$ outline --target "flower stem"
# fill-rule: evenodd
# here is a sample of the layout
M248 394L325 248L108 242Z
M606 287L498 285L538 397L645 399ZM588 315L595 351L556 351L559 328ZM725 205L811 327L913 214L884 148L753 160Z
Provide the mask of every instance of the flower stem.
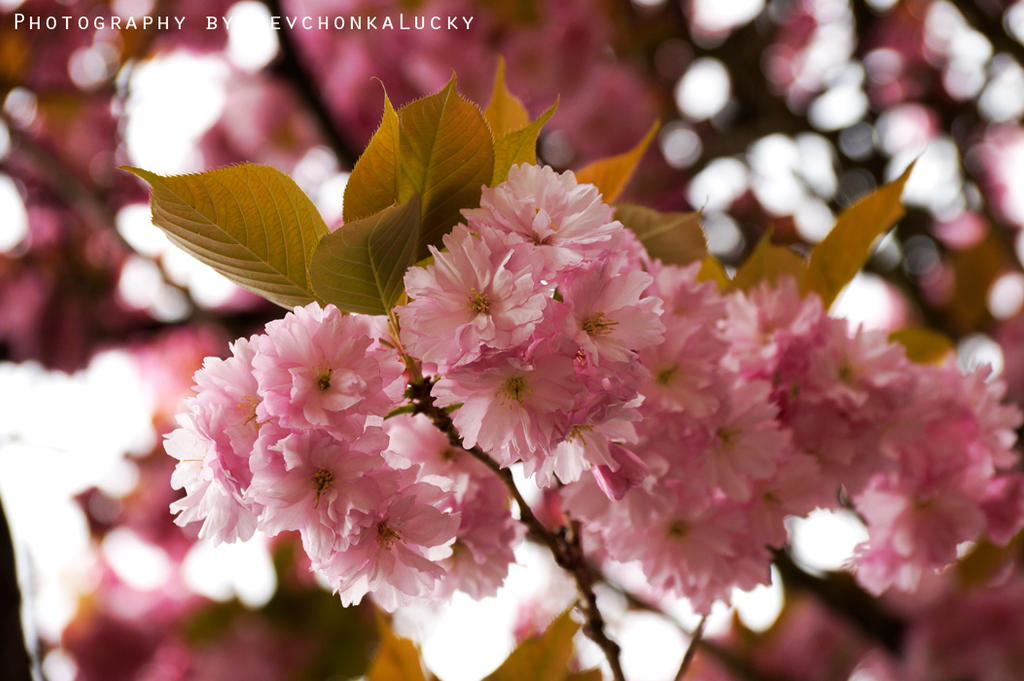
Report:
M432 383L421 380L410 382L409 395L416 412L426 415L438 429L446 435L453 446L463 449L490 469L503 481L519 508L520 521L527 526L530 536L547 547L558 565L573 577L580 597L578 606L584 618L583 631L604 653L615 681L625 681L620 659L620 647L605 633L605 622L597 604L597 597L594 590L595 576L588 563L582 549L579 523L573 522L554 531L550 530L537 518L519 490L509 469L503 468L479 447L466 448L449 414L435 405L431 393Z

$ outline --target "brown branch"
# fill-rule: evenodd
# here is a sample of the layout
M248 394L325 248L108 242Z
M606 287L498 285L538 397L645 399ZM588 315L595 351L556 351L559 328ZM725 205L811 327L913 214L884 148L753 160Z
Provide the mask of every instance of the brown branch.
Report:
M333 116L327 104L320 95L322 90L302 61L290 30L283 21L278 34L281 51L275 69L280 76L291 84L293 90L304 103L316 120L326 141L338 159L339 163L348 169L352 169L359 155L342 135L335 123ZM272 16L284 16L281 0L263 0Z
M521 521L527 526L530 536L547 547L558 565L573 577L580 599L577 605L584 617L583 631L603 652L609 664L615 681L625 681L620 660L620 646L606 635L604 618L597 605L597 599L594 589L596 577L583 552L578 523L571 523L554 531L547 528L536 516L517 488L510 470L502 467L485 452L478 447L466 448L449 414L435 404L431 392L432 384L425 380L412 380L410 384L408 393L417 413L425 414L438 429L446 435L453 446L463 449L490 469L503 481L519 508Z
M679 668L675 677L675 681L682 681L684 678L696 654L699 645L702 639L707 619L707 615L703 615L692 636L685 652Z
M853 625L868 638L877 642L890 652L899 653L902 648L906 625L903 620L889 612L872 596L861 588L849 573L829 572L820 577L807 573L797 565L786 551L774 551L774 562L784 582L788 587L809 593L835 614Z
M18 585L12 541L2 504L0 504L0 657L4 662L4 678L14 681L29 681L32 677L30 660L26 647L20 616L21 597Z

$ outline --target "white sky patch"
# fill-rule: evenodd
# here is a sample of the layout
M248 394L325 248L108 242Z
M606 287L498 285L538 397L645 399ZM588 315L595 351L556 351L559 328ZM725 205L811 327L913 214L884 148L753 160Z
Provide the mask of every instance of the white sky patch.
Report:
M339 172L333 174L317 187L314 199L316 205L328 226L332 227L341 221L343 210L343 199L346 186L349 179L349 172Z
M694 120L703 120L712 117L720 111L728 101L731 85L728 71L721 61L708 57L702 57L694 61L684 75L678 82L675 89L675 101L680 111Z
M182 318L188 311L188 304L181 292L166 282L157 262L161 262L172 283L187 287L192 300L202 307L212 308L225 304L238 293L238 287L225 277L172 244L160 229L152 224L150 209L146 204L134 204L122 208L117 215L117 230L127 242L145 258L138 257L128 260L119 283L119 293L128 304L138 309L145 309L158 320L170 321Z
M867 540L867 530L855 515L846 510L832 511L819 509L814 511L805 518L791 518L787 521L794 556L801 565L813 569L823 571L842 569L853 556L857 545Z
M1016 315L1024 305L1024 274L1017 272L1007 272L997 278L991 285L987 294L987 306L994 318L1002 320L1010 318Z
M259 608L266 604L276 591L277 583L273 565L265 537L258 532L249 541L214 545L208 541L200 541L190 549L184 560L183 575L186 585L195 592L215 600L224 601L236 596L243 603L251 608Z
M501 664L514 647L513 629L525 603L554 603L551 614L557 614L572 601L574 593L567 577L561 574L545 549L525 542L516 551L517 562L512 566L504 584L495 597L475 601L464 594L456 594L450 602L432 607L416 607L399 610L396 628L420 641L427 666L441 678L451 681L478 681Z
M86 518L71 497L94 485L115 496L132 487L134 468L123 460L124 454L148 452L156 443L151 421L152 407L132 359L123 352L114 351L98 354L85 369L72 375L43 369L32 363L19 364L0 363L0 489L21 565L31 569L31 578L23 574L22 581L33 586L25 591L33 620L42 636L54 641L75 610L78 597L96 586Z
M751 169L751 185L754 193L758 200L767 210L776 215L792 215L806 195L806 190L797 173L800 165L800 154L794 141L783 134L773 134L757 140L749 149L748 158Z
M674 168L684 168L689 166L699 158L702 151L702 145L699 136L688 126L681 121L673 121L665 126L659 137L659 144L666 161Z
M808 112L808 119L814 127L821 130L835 130L847 127L862 119L868 109L868 100L859 84L842 84L828 90L813 101Z
M10 150L11 146L10 132L6 125L2 122L0 122L0 160L6 157Z
M781 577L774 565L771 569L771 584L758 586L749 591L733 590L733 604L741 620L746 627L757 632L765 631L772 626L782 611L784 604L784 594L781 582Z
M670 681L674 678L689 640L676 626L654 613L629 613L623 617L618 641L622 648L621 660L625 676L632 681Z
M795 227L801 236L810 242L815 243L824 239L832 229L836 219L829 207L822 200L808 198L800 203L794 214Z
M959 341L956 349L958 363L962 371L969 372L986 365L990 366L992 370L991 377L998 377L1004 369L1004 355L1000 345L986 335L978 333L966 336Z
M12 250L28 235L28 219L25 207L19 192L13 181L9 176L0 174L0 213L3 217L0 221L0 252Z
M694 0L694 20L702 30L712 33L722 32L744 24L755 18L764 7L764 0L731 0L727 3L716 0Z
M145 591L158 589L171 577L172 565L165 551L160 547L142 539L133 531L124 527L118 527L105 536L101 544L101 548L104 558L122 581L134 589Z
M235 4L228 10L227 17L229 22L227 54L232 63L240 68L250 72L257 72L269 63L278 53L278 40L271 26L270 12L263 3L246 0Z
M916 159L915 167L907 181L902 197L904 203L926 207L932 212L940 217L944 214L959 214L966 204L961 190L963 181L960 169L959 153L953 141L947 137L940 137L931 141L922 152L908 151L899 153L894 156L887 167L886 181L894 180L910 163Z
M741 232L735 221L725 213L719 212L707 212L702 215L702 226L709 251L716 256L723 256L735 252L743 246L744 240Z
M130 158L135 165L160 174L172 174L202 170L202 159L195 143L219 118L225 103L225 82L231 72L223 60L213 57L199 57L179 52L164 56L157 56L136 66L131 75L131 94L126 105L127 121L125 138Z
M842 289L830 311L830 315L848 320L851 327L862 326L865 330L878 329L890 329L893 321L900 311L893 294L884 280L873 274L860 272Z
M734 158L721 158L713 161L693 178L687 190L687 197L690 204L699 209L710 211L723 211L728 209L732 202L744 193L749 185L749 175L746 165Z

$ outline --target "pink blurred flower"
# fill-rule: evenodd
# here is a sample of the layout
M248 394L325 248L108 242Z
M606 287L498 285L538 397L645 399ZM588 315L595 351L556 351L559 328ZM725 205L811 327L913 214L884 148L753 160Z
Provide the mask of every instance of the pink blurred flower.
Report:
M324 428L342 439L361 432L369 416L384 417L395 404L394 395L386 392L399 377L403 368L396 356L385 349L371 347L375 339L369 335L366 323L357 316L344 316L332 304L322 309L316 302L303 307L297 307L282 319L270 322L264 335L258 338L258 351L252 363L263 399L258 408L259 418L278 418L283 426L291 428Z
M434 263L425 268L410 268L405 278L407 292L414 300L397 311L402 324L402 340L408 350L423 361L437 364L442 371L477 359L485 349L505 350L525 343L542 316L544 308L551 294L551 287L542 283L531 267L512 267L509 262L514 252L510 246L497 239L485 239L458 224L452 232L444 237L445 253L431 247Z

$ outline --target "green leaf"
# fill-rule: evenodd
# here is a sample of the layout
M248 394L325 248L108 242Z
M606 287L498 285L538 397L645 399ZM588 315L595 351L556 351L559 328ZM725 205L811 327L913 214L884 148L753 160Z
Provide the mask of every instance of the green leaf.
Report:
M270 167L246 164L201 173L164 177L139 168L123 167L152 186L151 205L154 224L164 230L171 242L241 286L287 309L316 300L307 272L313 252L328 229L313 203L289 177Z
M663 213L647 207L633 204L620 204L615 211L615 217L634 233L645 246L649 255L667 264L675 264L684 265L701 260L708 255L699 212L683 213Z
M310 271L313 285L317 293L325 302L332 303L345 311L372 314L387 314L403 292L403 280L406 270L415 263L417 243L419 239L419 198L414 196L402 204L390 207L372 216L346 224L324 238L313 257Z
M505 61L499 55L491 98L484 111L484 116L495 139L502 137L510 133L521 129L529 123L529 114L521 101L508 90L504 79L505 67Z
M415 413L417 409L417 405L413 404L404 404L392 409L384 418L385 421L399 415Z
M442 237L461 219L461 209L479 205L481 190L492 178L494 166L493 139L479 108L457 94L455 76L440 93L410 103L399 110L400 131L399 201L404 202L414 195L421 196L421 230L418 257L424 257L428 254L427 245L439 245Z
M606 203L614 203L625 188L635 171L643 155L660 126L659 122L655 121L643 138L634 148L622 154L593 162L576 173L577 180L581 183L590 183L596 185L600 191Z
M914 166L912 162L898 179L879 188L843 211L832 230L812 251L804 284L804 290L818 292L827 308L832 304L840 291L866 263L876 240L891 228L905 213L900 198L905 184Z
M381 642L376 656L366 676L367 681L426 681L418 649L412 641L398 637L384 619L380 617Z
M494 147L494 171L490 186L494 186L505 180L511 167L521 163L536 164L536 145L541 129L554 114L558 106L558 99L551 107L535 120L522 129L510 133L496 140Z
M568 609L555 620L544 634L529 638L521 643L498 669L487 677L484 681L521 681L527 679L534 681L563 681L568 671L568 666L573 654L572 638L580 626L571 619Z
M711 254L702 259L700 268L697 274L697 280L703 282L715 282L721 292L727 291L731 286L732 282L720 261Z
M889 335L890 342L898 342L904 346L907 358L914 362L921 363L932 363L940 361L954 348L951 339L942 333L924 327L907 327L893 332Z
M521 163L537 164L537 138L541 135L541 130L558 109L557 98L549 110L539 116L536 120L522 129L511 132L495 142L495 172L494 177L490 178L490 187L503 182L509 177L509 169Z
M343 204L343 218L346 223L370 216L394 204L398 196L398 179L400 136L399 118L385 92L384 99L384 111L380 125L363 153L357 161L346 185Z
M771 231L769 228L753 251L736 272L732 282L732 287L746 291L763 281L773 282L781 276L792 275L799 285L805 273L806 262L802 256L788 248L771 244Z

